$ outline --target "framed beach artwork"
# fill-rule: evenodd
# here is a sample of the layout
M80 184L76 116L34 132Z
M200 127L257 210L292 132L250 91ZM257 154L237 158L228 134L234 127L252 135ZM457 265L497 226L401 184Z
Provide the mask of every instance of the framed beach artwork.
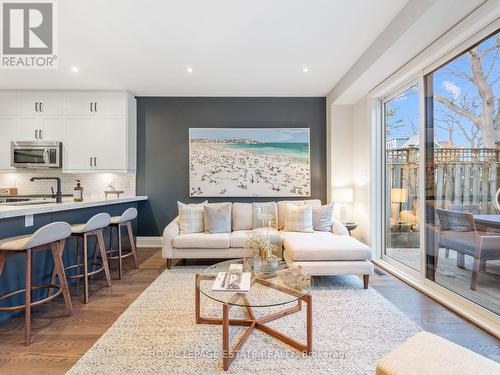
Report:
M189 140L190 192L190 197L309 197L311 193L310 164L310 133L308 128L190 128Z

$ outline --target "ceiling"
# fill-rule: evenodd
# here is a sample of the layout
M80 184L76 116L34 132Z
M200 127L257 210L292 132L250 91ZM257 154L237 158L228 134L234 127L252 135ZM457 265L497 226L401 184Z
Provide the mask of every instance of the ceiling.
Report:
M130 0L58 0L57 4L59 63L57 70L0 70L0 89L127 89L136 95L203 96L324 96L329 92L405 5L409 0L251 0L186 1Z

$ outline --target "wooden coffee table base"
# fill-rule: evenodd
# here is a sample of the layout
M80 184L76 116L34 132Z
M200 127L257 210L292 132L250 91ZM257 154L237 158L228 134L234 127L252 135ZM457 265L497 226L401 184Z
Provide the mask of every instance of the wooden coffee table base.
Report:
M223 318L205 317L201 316L200 311L200 294L199 283L200 279L209 279L200 275L196 275L195 282L195 315L197 324L217 324L222 325L222 335L223 365L224 371L228 370L237 353L241 348L252 332L256 329L260 330L305 353L310 354L312 351L312 332L313 328L312 315L312 296L308 294L299 298L296 305L290 308L256 319L251 306L246 306L247 311L250 319L230 319L230 308L242 298L245 305L249 305L248 299L244 293L237 293L223 305ZM306 320L307 338L304 344L265 324L300 311L302 310L302 301L307 304ZM229 326L246 326L248 327L243 335L236 343L231 350L229 346ZM267 287L265 280L254 279L254 282L258 282ZM280 291L287 293L290 291L285 288L279 288Z

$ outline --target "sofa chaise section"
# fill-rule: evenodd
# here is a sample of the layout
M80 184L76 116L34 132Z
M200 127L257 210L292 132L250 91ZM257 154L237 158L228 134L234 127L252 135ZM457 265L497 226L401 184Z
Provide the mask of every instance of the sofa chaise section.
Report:
M294 232L282 232L284 253L284 258L288 265L301 266L305 271L314 276L329 276L336 275L351 274L363 276L364 286L367 289L369 278L373 271L373 265L370 260L372 257L372 249L349 235L339 235L328 232L300 233Z

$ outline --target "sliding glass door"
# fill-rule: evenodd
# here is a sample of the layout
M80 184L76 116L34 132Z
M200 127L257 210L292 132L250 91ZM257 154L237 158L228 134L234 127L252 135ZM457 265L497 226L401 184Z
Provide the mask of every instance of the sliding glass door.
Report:
M467 300L496 314L500 314L500 54L500 35L498 31L474 45L465 47L462 53L426 74L415 77L415 81L401 88L383 100L382 190L383 224L382 259L402 272L455 300L465 304Z
M497 195L500 179L499 160L500 138L500 36L496 33L452 60L425 76L426 98L426 169L426 275L428 279L496 313L500 314L500 220Z
M421 85L417 83L398 92L384 102L385 154L385 192L384 196L385 214L385 236L384 256L391 260L399 262L415 270L420 270L420 250L419 235L420 221L418 209L419 161L420 144L419 139L419 114Z

